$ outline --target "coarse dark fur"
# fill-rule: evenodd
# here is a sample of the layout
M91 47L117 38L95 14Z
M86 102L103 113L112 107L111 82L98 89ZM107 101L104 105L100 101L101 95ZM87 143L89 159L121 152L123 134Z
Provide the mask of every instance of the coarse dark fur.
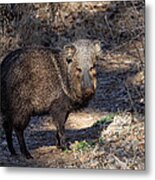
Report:
M100 50L99 42L86 40L80 40L67 45L61 50L52 49L40 47L18 49L6 56L1 65L1 97L2 105L1 109L3 117L3 127L5 131L8 147L12 155L16 155L12 140L12 131L14 130L17 136L20 145L20 149L26 158L31 158L31 155L27 149L24 137L24 130L28 124L31 116L42 114L48 114L52 116L55 125L57 129L57 136L58 146L62 148L66 147L65 140L64 129L65 123L70 112L86 104L95 92L96 86L96 70L95 65L97 56Z

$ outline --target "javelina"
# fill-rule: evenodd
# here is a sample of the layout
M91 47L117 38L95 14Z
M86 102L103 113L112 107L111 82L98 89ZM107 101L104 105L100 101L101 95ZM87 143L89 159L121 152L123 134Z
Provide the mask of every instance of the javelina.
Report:
M3 126L6 136L8 147L12 155L16 155L12 141L12 131L14 130L17 136L21 151L26 158L31 158L31 155L27 149L24 138L24 130L28 124L31 116L42 114L48 114L53 117L53 121L57 129L57 143L59 147L64 148L65 144L64 126L69 113L74 110L87 103L94 93L96 88L96 70L95 65L97 56L100 50L99 44L97 41L83 40L79 40L67 45L61 50L51 50L53 49L39 47L18 49L12 52L4 59L1 65L1 96L2 104Z

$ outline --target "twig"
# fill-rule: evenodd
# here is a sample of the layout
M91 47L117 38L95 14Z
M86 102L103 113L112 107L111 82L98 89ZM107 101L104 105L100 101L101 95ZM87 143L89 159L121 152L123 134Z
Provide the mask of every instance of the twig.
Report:
M111 28L108 21L107 16L106 14L104 18L105 18L105 21L110 31L110 33L113 39L113 35L114 36Z
M127 91L128 96L131 104L132 109L133 107L134 112L138 113L137 112L137 111L134 106L134 102L132 98L128 87L125 81L124 84Z
M134 42L133 44L137 52L139 59L142 65L144 63L141 57L139 50Z

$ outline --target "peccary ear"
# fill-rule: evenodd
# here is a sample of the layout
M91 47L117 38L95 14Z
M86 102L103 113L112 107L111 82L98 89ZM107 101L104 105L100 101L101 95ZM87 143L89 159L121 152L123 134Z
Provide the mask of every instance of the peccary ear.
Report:
M64 53L66 57L66 61L68 59L72 59L72 58L74 55L76 51L76 47L72 44L71 44L64 46Z
M101 47L100 42L101 41L95 40L93 42L96 55L97 56L99 56L101 52Z

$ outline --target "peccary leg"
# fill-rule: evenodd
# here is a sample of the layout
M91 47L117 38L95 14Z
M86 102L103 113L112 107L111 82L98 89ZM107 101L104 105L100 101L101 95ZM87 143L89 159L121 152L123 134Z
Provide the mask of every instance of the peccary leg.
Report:
M64 130L65 132L64 125L59 125L57 128L57 135L56 133L57 141L57 147L62 149L63 151L66 147L65 136L65 134Z
M7 120L5 120L3 124L3 126L5 133L7 142L8 148L11 154L12 155L16 155L15 148L14 150L12 139L12 134L13 128L12 129L12 124L11 120L10 122Z
M67 119L68 115L68 113L63 113L63 115L62 113L60 117L60 113L57 117L56 115L55 118L57 121L56 120L55 124L57 128L57 132L56 136L57 140L57 147L63 149L61 150L66 150L64 149L68 148L66 143L65 134L65 123Z
M24 137L24 130L22 129L15 128L15 130L18 140L20 147L21 153L28 159L33 158L27 149Z
M23 115L25 111L24 109L24 112L20 111L14 115L13 127L15 131L20 147L20 150L23 155L28 159L32 158L32 157L28 150L27 149L24 137L24 130L27 126L29 122L30 119L28 115L23 116L25 115Z

